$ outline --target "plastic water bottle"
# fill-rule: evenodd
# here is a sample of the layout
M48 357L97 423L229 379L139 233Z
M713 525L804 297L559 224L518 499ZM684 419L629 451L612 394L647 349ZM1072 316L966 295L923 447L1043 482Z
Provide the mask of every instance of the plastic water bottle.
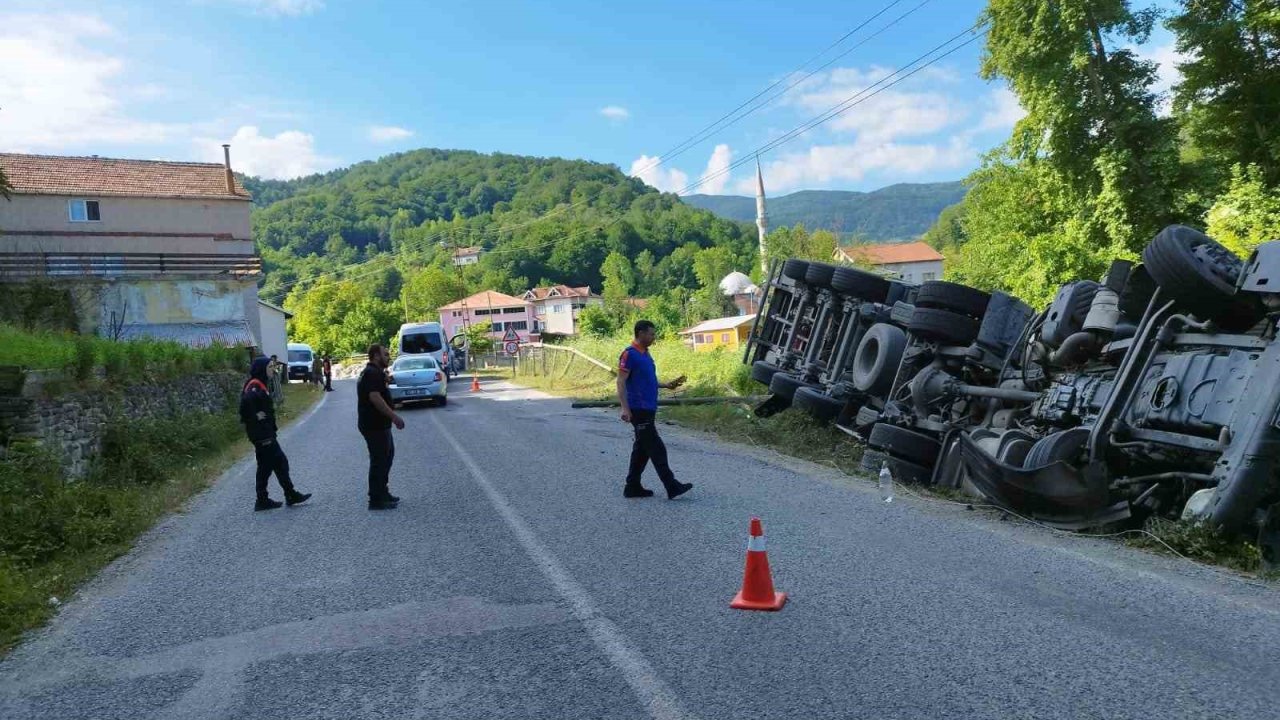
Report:
M893 501L894 495L892 474L888 466L887 462L883 462L878 477L878 487L881 493L884 503L889 503Z

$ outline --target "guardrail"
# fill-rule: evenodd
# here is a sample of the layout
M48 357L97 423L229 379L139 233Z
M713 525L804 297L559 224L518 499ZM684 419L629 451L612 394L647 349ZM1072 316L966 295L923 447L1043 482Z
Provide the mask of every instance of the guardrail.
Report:
M38 277L103 277L108 278L164 275L169 276L208 276L255 277L262 274L262 261L258 255L223 254L132 253L0 253L0 281L28 279Z

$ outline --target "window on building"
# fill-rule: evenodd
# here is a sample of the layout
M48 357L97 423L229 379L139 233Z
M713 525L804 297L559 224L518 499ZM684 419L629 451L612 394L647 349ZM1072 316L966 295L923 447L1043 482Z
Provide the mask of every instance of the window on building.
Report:
M503 329L503 323L499 322L491 322L491 332L501 332Z
M722 333L720 337L720 342L723 344L729 344L729 333Z
M925 272L921 274L922 281L931 281L936 279L936 274L932 272Z
M520 314L525 312L524 308L514 307L516 308L506 308L501 312L505 312L507 314Z
M561 314L565 312L566 306L562 304L557 304L552 306L552 312L554 313Z
M71 222L97 222L101 220L99 202L90 200L71 200L69 203L69 218Z
M513 321L505 323L505 327L508 329L521 330L528 330L528 325L527 321Z

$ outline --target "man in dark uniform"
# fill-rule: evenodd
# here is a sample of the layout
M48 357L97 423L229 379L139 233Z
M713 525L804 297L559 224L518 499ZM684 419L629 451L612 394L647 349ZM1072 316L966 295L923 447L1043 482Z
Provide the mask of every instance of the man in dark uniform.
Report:
M326 354L323 358L323 365L324 387L325 391L332 391L333 389L331 384L332 376L332 366L331 357Z
M361 374L357 385L358 427L365 440L369 455L368 489L369 509L374 510L390 509L397 507L399 498L389 493L389 474L394 458L394 443L391 431L392 424L398 429L404 429L405 422L393 411L386 376L386 369L390 363L389 351L379 344L372 344L368 350L368 363Z
M285 502L290 506L300 504L310 498L311 494L298 492L290 480L288 459L278 443L274 404L268 386L268 367L270 360L265 357L258 357L251 364L249 379L243 387L239 408L240 419L245 426L248 439L253 443L257 462L255 511L268 510L281 507L281 502L271 499L268 493L268 480L273 473L284 492Z
M694 485L677 481L668 464L666 448L656 429L658 388L676 389L686 381L683 375L667 383L658 383L655 364L648 350L656 338L655 326L651 321L641 320L634 325L634 341L620 355L616 384L618 397L621 405L621 420L632 424L635 433L628 474L626 478L623 495L627 498L651 497L654 493L641 485L641 475L650 460L666 490L669 499L673 499L689 491Z

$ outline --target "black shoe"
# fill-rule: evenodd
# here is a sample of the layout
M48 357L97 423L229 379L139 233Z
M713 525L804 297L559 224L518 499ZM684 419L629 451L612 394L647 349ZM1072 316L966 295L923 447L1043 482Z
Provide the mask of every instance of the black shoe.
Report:
M381 499L379 500L370 500L368 507L371 510L383 510L394 509L398 506L398 502L387 499Z
M282 507L282 502L274 500L268 497L266 498L257 500L254 507L254 512L259 511L276 509Z
M393 503L397 503L402 499L397 496L391 495L389 492L384 499Z
M288 506L292 506L300 504L308 500L313 495L310 493L303 493L295 491L286 494L285 502Z
M653 496L654 492L641 486L635 486L625 485L623 494L624 498L644 498Z
M673 499L687 492L693 488L693 483L684 483L676 482L667 488L668 499Z

